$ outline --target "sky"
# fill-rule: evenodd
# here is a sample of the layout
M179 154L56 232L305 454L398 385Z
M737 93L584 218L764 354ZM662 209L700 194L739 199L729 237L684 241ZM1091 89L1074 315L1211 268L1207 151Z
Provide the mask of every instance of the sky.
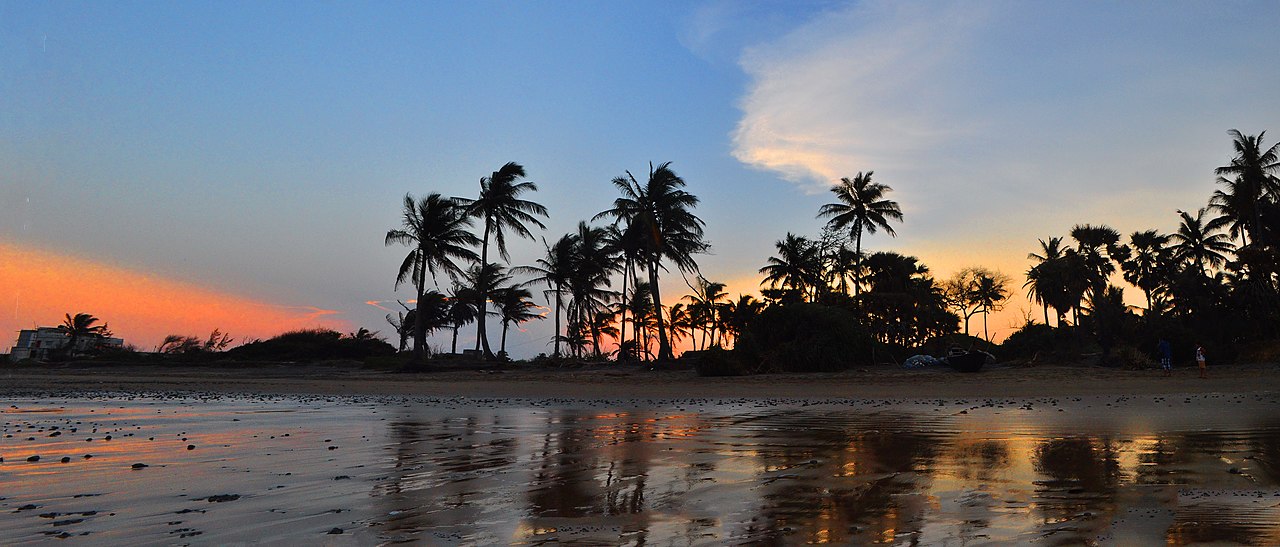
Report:
M1230 128L1249 134L1280 127L1277 2L748 2L182 2L0 2L0 332L59 323L64 313L92 312L139 349L151 349L167 334L205 335L215 327L245 340L309 326L392 332L383 318L413 291L393 284L406 248L383 246L385 232L398 226L403 195L475 196L479 179L511 160L524 165L550 215L543 237L552 241L613 203L612 178L668 160L698 198L712 252L697 259L705 277L728 283L730 294L757 292L760 269L786 232L817 236L824 221L814 218L832 183L865 170L889 187L906 214L893 239L882 233L864 238L864 248L916 255L940 280L969 265L1006 272L1019 288L1038 239L1065 235L1074 223L1108 224L1123 232L1176 228L1176 210L1203 207L1214 187L1213 168L1231 161ZM516 358L549 351L550 320L510 333L509 350ZM989 323L997 339L1039 311L1020 292ZM529 264L542 252L542 241L513 241L512 263ZM673 274L662 287L668 301L689 289ZM476 332L466 327L458 344L469 348ZM447 335L431 343L448 349Z

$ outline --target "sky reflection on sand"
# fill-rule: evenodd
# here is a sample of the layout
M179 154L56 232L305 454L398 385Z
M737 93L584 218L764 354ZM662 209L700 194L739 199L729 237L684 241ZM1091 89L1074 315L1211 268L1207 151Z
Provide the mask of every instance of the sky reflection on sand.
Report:
M975 544L1016 542L1190 543L1208 541L1280 544L1280 421L1272 395L957 401L924 401L891 405L874 402L551 402L376 398L174 399L15 401L3 413L0 474L0 544L22 544L64 534L103 543L279 541L365 544L387 542L538 544L556 541L590 544L853 543Z

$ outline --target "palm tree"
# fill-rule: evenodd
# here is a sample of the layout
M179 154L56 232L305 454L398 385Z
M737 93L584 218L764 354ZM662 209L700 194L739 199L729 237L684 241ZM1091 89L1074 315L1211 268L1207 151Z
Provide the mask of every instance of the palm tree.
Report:
M482 322L485 315L497 315L497 313L488 311L488 300L496 290L510 282L511 276L505 272L502 266L496 263L478 264L469 269L466 276L467 282L477 308L477 323ZM481 336L478 333L475 348L478 352L482 346Z
M446 317L452 330L452 337L451 354L457 354L457 341L459 328L476 320L478 313L478 308L476 304L477 294L471 288L455 283L452 291L452 295L448 297L448 306L446 312Z
M1166 284L1169 254L1166 247L1170 236L1159 234L1156 230L1134 231L1130 236L1130 246L1133 252L1130 257L1121 263L1125 280L1142 290L1146 298L1148 313L1153 309L1153 297L1160 288Z
M435 283L437 271L443 272L455 280L462 271L455 260L473 261L477 259L476 253L468 248L481 242L467 228L472 223L455 201L434 192L416 202L409 194L404 197L402 228L388 231L385 238L385 245L402 244L410 246L411 250L400 266L395 287L407 281L413 284L417 292L418 317L423 317L425 312L422 307L426 290L426 276L429 272ZM426 341L425 322L416 322L414 336L415 359L420 362L426 355Z
M584 222L580 222L574 240L572 267L568 286L571 297L570 313L580 325L587 327L590 331L595 357L600 358L600 332L593 318L607 308L608 302L614 298L616 293L606 288L611 286L610 274L616 270L617 264L612 252L607 230L596 227L591 227Z
M1009 280L1007 276L998 272L990 272L984 270L977 275L974 286L973 299L978 304L983 315L984 338L989 342L991 341L988 329L988 318L990 311L999 311L1002 307L1002 303L1009 297L1008 286Z
M543 314L537 311L539 307L531 301L532 295L529 290L518 286L501 288L495 292L495 304L499 309L502 327L502 333L500 347L500 354L506 356L505 345L508 329L511 324L517 325L532 320L546 318Z
M674 263L681 272L695 273L698 267L692 255L708 251L709 246L704 240L703 221L690 211L699 203L698 198L683 189L687 183L672 170L668 161L655 168L651 165L648 180L642 185L628 170L625 177L617 177L611 182L623 195L614 201L614 207L598 214L595 218L610 217L635 228L640 238L641 257L647 269L655 309L662 310L658 273L664 259ZM658 360L673 360L674 356L661 313L655 314L659 341Z
M851 237L855 243L855 270L858 277L855 281L855 294L859 294L861 279L861 242L863 232L874 234L879 229L883 229L890 237L897 235L889 224L889 220L902 221L903 215L899 206L895 201L884 199L884 195L893 190L889 186L871 182L873 171L860 172L852 179L842 177L840 185L831 189L840 202L825 204L820 208L818 217L831 216L827 226L837 229L850 228Z
M1062 237L1050 237L1048 241L1042 239L1038 240L1041 247L1041 254L1033 253L1028 253L1028 259L1038 261L1028 271L1026 275L1028 281L1022 286L1028 289L1030 297L1035 301L1042 304L1045 315L1045 324L1049 326L1048 308L1054 304L1062 301L1061 293L1065 292L1065 287L1061 282L1060 276L1054 276L1054 268L1060 269L1065 250L1062 245ZM1063 308L1055 307L1060 327Z
M1183 210L1178 210L1181 220L1178 230L1169 236L1174 259L1180 262L1194 264L1206 278L1210 277L1208 268L1221 266L1227 262L1227 255L1235 250L1228 235L1219 231L1229 222L1225 217L1219 217L1206 221L1205 216L1206 208L1200 208L1194 218Z
M725 310L726 319L724 328L727 336L732 336L735 341L745 332L750 322L764 310L764 304L749 295L739 295L738 300L728 303Z
M1070 232L1071 237L1077 241L1076 253L1083 259L1088 290L1090 295L1105 289L1109 278L1116 268L1113 259L1124 254L1119 245L1120 233L1106 225L1095 226L1087 224L1073 226Z
M683 296L689 303L690 316L693 320L693 325L703 330L702 349L706 349L707 339L709 335L714 346L715 334L717 323L716 319L718 307L727 296L724 290L726 284L710 281L699 275L691 287L695 293Z
M760 285L768 283L771 288L793 289L803 295L807 289L815 286L819 281L821 265L821 258L816 245L804 236L797 236L788 232L784 238L776 242L777 256L769 257L767 265L759 269L759 273L766 274Z
M480 178L481 190L478 199L454 198L466 206L468 215L483 219L484 225L480 261L483 265L488 263L488 251L491 234L496 241L500 255L506 261L510 260L505 237L507 229L519 236L532 239L533 235L526 225L531 224L545 230L545 226L534 215L547 216L547 208L535 202L520 199L521 193L537 191L537 186L530 181L516 182L526 176L523 166L514 162L509 162L489 176ZM489 292L483 289L479 295L481 310L477 323L479 341L487 358L494 357L488 343L484 310L487 306Z
M519 266L511 270L515 274L531 274L537 276L527 283L545 283L547 287L544 294L550 304L554 294L554 333L553 337L554 349L553 355L557 358L561 357L560 347L561 335L561 312L564 291L572 279L575 257L576 238L574 234L565 234L553 245L547 245L544 239L545 255L536 260L536 266Z
M1232 234L1243 237L1246 230L1255 241L1262 228L1262 214L1259 205L1266 200L1274 201L1280 194L1280 180L1273 174L1280 169L1280 143L1264 149L1262 143L1265 131L1255 136L1247 136L1233 128L1227 133L1233 137L1233 144L1236 154L1229 165L1215 169L1218 182L1227 186L1228 191L1216 190L1211 200L1211 207L1220 212L1230 220ZM1230 180L1226 176L1235 177Z
M82 339L96 336L101 337L106 335L109 331L107 325L94 325L100 319L88 313L78 313L73 316L67 313L63 323L56 328L69 338L64 347L64 354L69 356L78 350L77 343Z

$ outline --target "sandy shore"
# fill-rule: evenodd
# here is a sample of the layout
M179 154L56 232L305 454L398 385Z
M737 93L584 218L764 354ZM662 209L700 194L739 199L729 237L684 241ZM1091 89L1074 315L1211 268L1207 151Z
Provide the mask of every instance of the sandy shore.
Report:
M1237 365L1212 369L1208 380L1198 378L1194 369L1180 368L1169 378L1154 370L1122 370L1088 366L991 367L978 374L963 374L943 369L910 370L875 368L820 374L785 374L703 379L690 370L652 371L632 366L606 366L577 369L547 369L513 365L499 370L441 371L422 373L385 372L326 365L278 365L248 368L219 366L182 367L74 364L0 369L0 394L68 394L90 392L205 392L247 394L399 395L530 398L638 399L708 398L791 398L795 399L1017 397L1183 393L1243 393L1280 392L1280 364Z

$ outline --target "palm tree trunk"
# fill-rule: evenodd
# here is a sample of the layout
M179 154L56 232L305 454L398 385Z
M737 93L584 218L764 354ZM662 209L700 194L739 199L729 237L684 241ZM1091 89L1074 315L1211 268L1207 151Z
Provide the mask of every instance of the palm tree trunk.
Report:
M478 310L477 329L477 350L483 348L485 358L494 358L487 339L486 321L488 297L488 286L480 288L477 306ZM483 236L482 253L480 267L480 272L483 274L485 268L487 268L487 252L490 233L491 228L490 219L485 217L485 230Z
M626 332L625 332L627 317L627 307L628 297L627 290L629 273L631 266L631 260L629 256L624 259L623 282L620 305L621 315L620 327L619 348L622 348L626 342Z
M424 305L425 277L420 270L417 281L417 298L415 303L414 340L414 360L420 364L425 361L426 353L426 326Z
M1044 314L1044 319L1046 327L1050 326L1048 311L1048 305L1044 303L1042 303Z
M555 292L555 330L553 338L554 344L554 350L553 355L557 358L561 357L560 348L560 344L561 338L560 334L561 302L561 289L558 283Z
M452 344L451 353L457 355L457 342L458 332L460 328L461 324L455 323L453 329Z
M855 279L854 281L855 297L860 295L861 277L862 276L861 261L862 257L861 252L861 243L862 231L861 220L855 221Z
M502 332L501 341L500 352L505 355L505 341L506 341L509 324L510 323L506 321L502 321Z
M658 284L657 263L658 257L650 260L648 268L651 286L652 297L655 309L655 318L657 322L659 344L658 361L674 360L674 356L672 350L667 334L663 316L660 294L660 290Z
M986 305L983 308L983 313L984 317L983 321L984 333L984 337L990 344L990 338L988 328L988 318L989 314Z

